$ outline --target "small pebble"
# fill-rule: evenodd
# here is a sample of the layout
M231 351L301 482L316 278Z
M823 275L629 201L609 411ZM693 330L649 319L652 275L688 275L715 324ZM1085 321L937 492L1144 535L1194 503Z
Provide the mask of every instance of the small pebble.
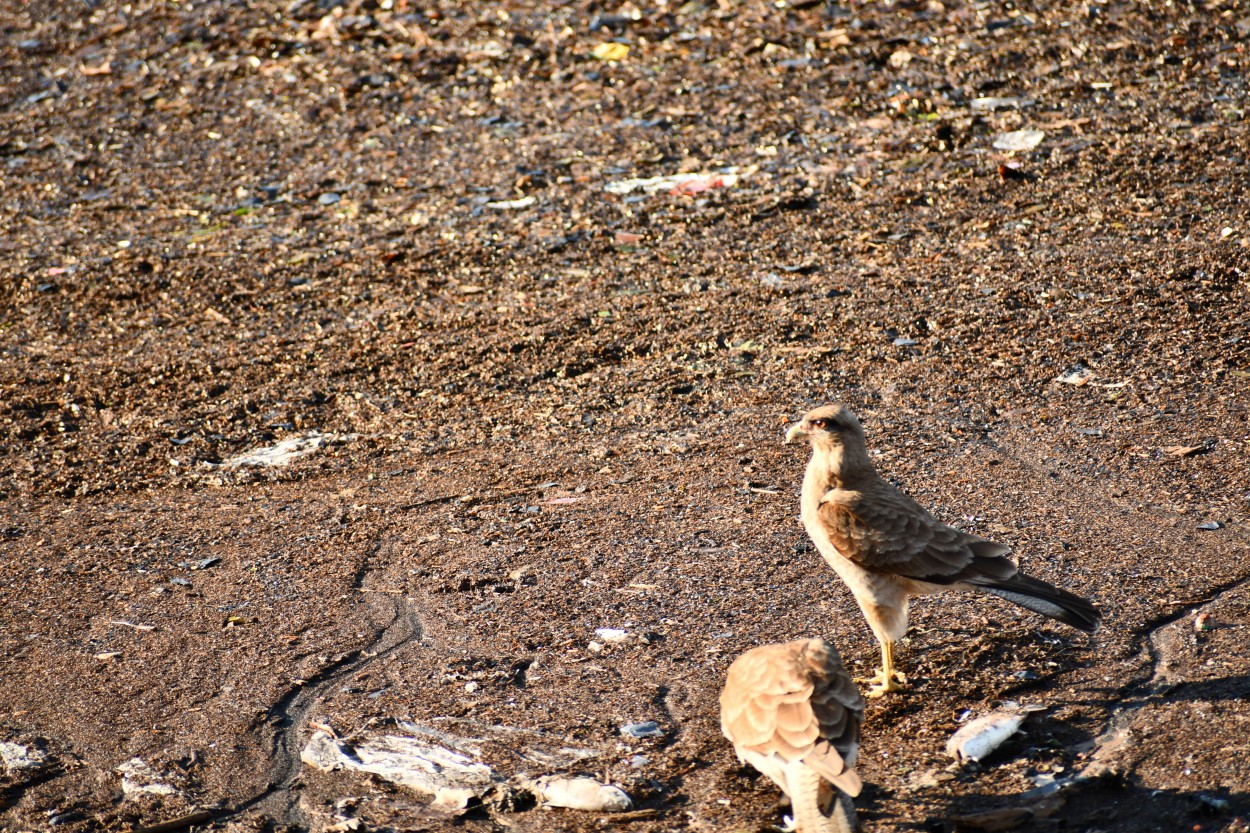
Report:
M643 721L622 726L620 731L624 735L634 738L662 737L665 734L656 721Z
M340 201L341 197L339 193L333 192L322 193L318 198L318 202L323 206L327 206L335 204Z

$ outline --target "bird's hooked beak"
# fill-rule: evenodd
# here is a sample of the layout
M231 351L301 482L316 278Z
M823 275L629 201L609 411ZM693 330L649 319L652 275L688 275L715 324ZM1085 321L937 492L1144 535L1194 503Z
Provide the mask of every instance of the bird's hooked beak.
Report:
M786 433L783 444L788 444L800 440L808 438L808 434L804 429L801 421L791 426Z

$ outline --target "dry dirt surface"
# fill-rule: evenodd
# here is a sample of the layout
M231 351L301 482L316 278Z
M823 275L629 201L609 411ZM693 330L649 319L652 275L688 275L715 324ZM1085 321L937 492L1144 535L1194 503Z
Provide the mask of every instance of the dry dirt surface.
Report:
M1052 830L1117 832L1250 830L1250 204L1247 200L1250 4L1215 2L894 3L709 0L628 3L407 0L4 0L0 26L0 830L174 830L759 831L783 823L776 788L737 761L719 731L716 697L729 661L754 645L820 634L836 642L854 674L874 668L878 651L850 595L809 544L797 516L805 449L780 445L786 425L816 403L845 401L863 417L878 467L946 522L1011 545L1025 570L1096 600L1106 624L1092 639L993 599L956 595L919 601L899 656L912 690L868 704L862 742L860 815L865 831ZM461 810L379 775L300 763L314 739L348 750L415 731L460 749L490 784ZM519 777L586 773L633 798L623 814L545 807ZM1020 732L982 762L956 766L943 747L960 724L1011 703L1030 710ZM656 731L634 739L621 727L649 720Z

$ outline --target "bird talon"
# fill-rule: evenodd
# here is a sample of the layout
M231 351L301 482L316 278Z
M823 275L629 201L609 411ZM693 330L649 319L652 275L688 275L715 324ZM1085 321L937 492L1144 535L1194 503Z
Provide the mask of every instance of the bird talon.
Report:
M877 674L870 678L856 678L854 682L862 684L871 684L871 688L863 695L869 699L878 699L889 693L905 691L907 681L906 676L897 671L892 671L887 675L884 670L880 670Z

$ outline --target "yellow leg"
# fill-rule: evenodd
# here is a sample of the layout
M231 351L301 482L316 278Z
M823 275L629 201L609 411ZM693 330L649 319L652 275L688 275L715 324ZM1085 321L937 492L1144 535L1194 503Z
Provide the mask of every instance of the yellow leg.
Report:
M873 687L864 696L871 699L879 698L888 693L903 691L906 677L894 668L893 648L894 644L892 641L883 641L881 645L882 659L882 668L875 677L866 679L857 679L856 682L865 683L872 683Z

